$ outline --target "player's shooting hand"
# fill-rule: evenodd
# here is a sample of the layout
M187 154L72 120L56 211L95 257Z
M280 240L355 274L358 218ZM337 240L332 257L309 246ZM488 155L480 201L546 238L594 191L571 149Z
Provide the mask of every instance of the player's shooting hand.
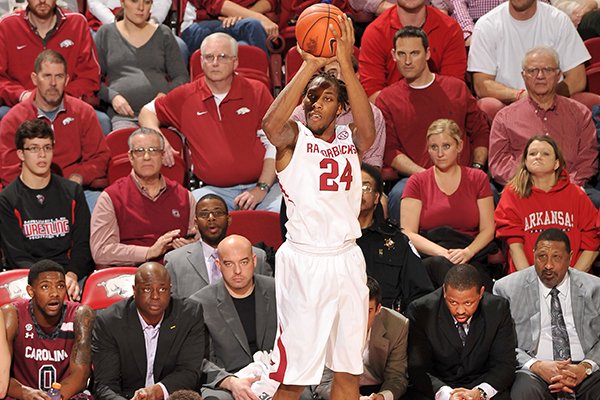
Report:
M297 43L296 47L298 52L302 58L307 64L312 65L316 72L330 63L336 61L336 57L327 58L323 57L317 57L301 49Z
M46 392L23 385L22 388L22 399L25 400L50 400L49 396Z
M74 301L80 301L80 290L78 282L78 277L74 272L70 271L65 274L65 281L69 298Z
M337 31L336 27L331 24L329 28L336 40L337 47L336 54L336 58L341 65L344 62L351 63L351 58L353 54L355 41L354 30L350 17L344 14L337 17L340 27L340 32Z

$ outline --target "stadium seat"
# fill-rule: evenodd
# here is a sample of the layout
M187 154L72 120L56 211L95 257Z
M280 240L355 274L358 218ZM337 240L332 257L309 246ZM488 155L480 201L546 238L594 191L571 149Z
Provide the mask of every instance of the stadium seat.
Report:
M237 73L245 77L257 80L265 84L268 89L272 92L272 84L269 69L269 60L266 54L258 47L246 45L239 45L238 50L238 67L236 70ZM190 79L193 81L204 75L201 65L201 51L199 49L194 52L190 58Z
M118 179L129 174L131 171L131 164L127 155L128 154L123 154L112 157L108 167L108 180L109 184L113 183ZM171 167L162 166L161 173L168 178L177 182L185 186L186 170L185 163L181 157L174 156L175 164Z
M112 267L95 271L89 276L85 283L82 296L81 303L89 306L96 310L105 308L119 301L130 297L133 293L134 276L137 270L136 267L122 267Z
M600 64L600 37L596 37L583 41L592 58L586 62L586 68L597 66L596 64Z
M131 133L138 128L124 128L113 131L106 137L107 144L111 152L111 157L115 157L120 155L127 154L129 150L128 143L128 139ZM169 142L176 151L181 152L184 146L181 138L179 134L171 129L165 128L160 128L163 135Z
M600 65L596 66L593 66L587 69L586 68L587 83L588 87L588 91L595 94L600 95Z
M279 220L279 213L269 211L255 210L239 210L230 212L231 221L226 235L237 234L244 236L254 244L263 242L267 245L273 247L276 251L283 242Z
M0 305L3 305L19 299L29 299L30 297L26 291L29 269L15 269L7 271L0 272Z

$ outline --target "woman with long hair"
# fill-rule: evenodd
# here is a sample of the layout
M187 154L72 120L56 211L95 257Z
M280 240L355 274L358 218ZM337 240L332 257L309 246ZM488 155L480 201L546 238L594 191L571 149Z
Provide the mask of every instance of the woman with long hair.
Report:
M599 243L596 234L595 222L597 211L581 187L571 183L565 167L565 161L556 142L552 137L539 135L531 137L526 145L518 168L514 176L505 188L495 212L496 228L496 237L505 239L509 248L509 273L526 268L534 264L533 249L539 233L549 228L557 228L563 230L569 238L573 255L571 265L583 271L589 270L598 253Z
M479 269L487 289L491 289L491 279L486 268L487 254L490 250L491 242L494 236L493 201L491 187L485 173L480 170L458 165L459 155L463 148L462 135L459 127L453 120L439 119L430 124L426 138L428 151L434 166L410 177L403 193L400 216L401 226L423 258L423 262L429 273L434 286L438 287L442 285L446 273L454 264L471 263Z

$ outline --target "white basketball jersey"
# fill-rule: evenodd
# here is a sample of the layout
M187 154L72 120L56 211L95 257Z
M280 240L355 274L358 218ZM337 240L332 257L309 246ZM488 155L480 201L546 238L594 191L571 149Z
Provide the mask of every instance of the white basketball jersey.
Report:
M337 126L334 139L331 143L315 137L309 129L298 122L299 132L294 152L290 162L285 169L277 173L286 204L288 220L286 224L287 232L286 238L295 243L325 248L336 247L362 236L358 217L360 210L362 191L362 181L359 157L348 126Z

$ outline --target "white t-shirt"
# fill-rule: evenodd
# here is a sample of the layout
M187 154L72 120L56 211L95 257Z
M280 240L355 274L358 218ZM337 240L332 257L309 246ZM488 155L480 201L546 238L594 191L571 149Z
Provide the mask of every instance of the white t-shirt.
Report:
M468 60L468 72L480 72L495 76L496 81L506 86L517 89L525 86L521 76L522 62L526 52L530 49L537 46L549 46L558 52L562 71L567 71L583 63L591 57L577 31L567 15L554 7L545 3L538 2L536 14L531 18L525 21L519 21L510 16L507 1L489 12L477 21L475 25Z

